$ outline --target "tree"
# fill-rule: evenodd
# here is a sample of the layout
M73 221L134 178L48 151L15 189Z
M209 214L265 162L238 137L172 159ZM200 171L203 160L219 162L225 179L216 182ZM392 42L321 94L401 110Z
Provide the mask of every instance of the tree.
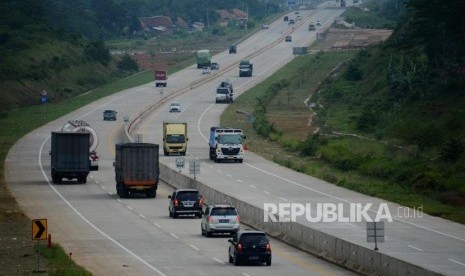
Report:
M104 42L102 40L98 40L96 41L92 41L88 43L85 47L84 52L89 61L93 61L102 63L103 65L107 65L111 59L111 56L108 49L105 46Z

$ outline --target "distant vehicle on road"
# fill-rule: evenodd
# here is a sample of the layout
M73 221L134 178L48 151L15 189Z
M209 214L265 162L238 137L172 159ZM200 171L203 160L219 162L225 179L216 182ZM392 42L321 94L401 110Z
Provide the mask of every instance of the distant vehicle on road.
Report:
M267 24L263 24L262 27L262 29L269 29L269 25Z
M321 27L321 23L320 20L317 20L316 22L316 26L319 27Z
M315 26L312 21L309 25L308 30L311 31L315 31Z
M205 67L209 67L211 64L211 54L210 50L206 49L202 50L198 50L196 53L197 67L199 69Z
M103 120L112 120L116 121L117 119L117 112L114 110L104 110L103 113Z
M166 87L167 85L167 78L168 80L167 71L165 70L155 70L155 86L157 87L161 86Z
M285 22L288 21L288 16L284 16L284 20Z
M203 67L202 72L202 74L210 74L211 72L211 68L209 67Z
M237 53L237 46L233 44L234 45L230 45L229 48L229 54L235 53L233 54Z
M211 70L219 70L219 64L216 62L212 62L211 65Z
M294 19L289 19L288 25L289 24L290 25L294 25L295 23Z
M285 38L285 42L292 42L292 36L286 36Z
M181 112L181 107L179 103L171 103L169 107L169 112Z

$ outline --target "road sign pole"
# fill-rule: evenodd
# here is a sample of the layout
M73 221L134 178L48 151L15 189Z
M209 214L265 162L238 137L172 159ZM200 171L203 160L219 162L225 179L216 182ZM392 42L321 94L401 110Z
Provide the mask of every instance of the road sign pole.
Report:
M38 260L37 265L38 263L37 267L37 271L41 270L40 269L40 240L37 240L37 262Z

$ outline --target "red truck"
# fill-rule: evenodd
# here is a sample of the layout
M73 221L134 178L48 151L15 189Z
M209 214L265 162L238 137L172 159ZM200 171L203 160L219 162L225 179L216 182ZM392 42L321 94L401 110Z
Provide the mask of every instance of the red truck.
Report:
M166 87L167 85L167 79L168 79L167 75L167 71L165 70L155 70L155 86L157 87L161 86Z

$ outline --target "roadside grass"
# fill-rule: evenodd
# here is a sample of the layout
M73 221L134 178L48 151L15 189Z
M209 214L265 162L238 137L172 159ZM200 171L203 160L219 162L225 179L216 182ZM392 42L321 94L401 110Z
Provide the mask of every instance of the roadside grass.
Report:
M332 71L337 65L355 56L356 52L350 53L329 52L322 54L296 58L269 78L241 95L226 109L221 118L221 125L245 129L246 143L249 150L265 158L292 169L324 180L339 186L371 196L380 198L414 208L420 208L426 213L465 224L465 209L446 201L439 201L435 187L430 189L431 180L438 174L435 170L429 170L427 164L412 160L410 151L398 148L374 135L364 134L368 139L358 139L350 136L324 135L313 156L303 155L300 146L307 137L311 137L316 125L311 128L308 124L312 114L303 101L313 94L309 103L316 103L315 110L319 115L313 118L324 133L328 134L332 131L355 133L357 120L362 112L357 104L367 98L359 91L367 88L342 83L333 91L334 95L325 101L325 107L319 106L321 98L320 89L327 89L327 84L334 84L334 77L343 73L338 71ZM292 84L281 89L266 106L266 119L277 131L269 133L267 137L258 134L252 125L254 114L259 103L269 96L266 91L285 78ZM451 180L448 187L459 187L458 182ZM310 70L316 63L318 70ZM341 98L345 104L340 103Z
M8 267L0 268L0 274L13 275L29 275L37 265L33 252L34 242L30 240L31 220L24 216L6 187L4 176L4 163L9 150L21 137L35 129L80 107L98 99L129 88L147 83L153 80L153 74L149 72L143 72L101 87L81 96L55 103L48 103L45 107L38 105L0 112L0 159L2 163L0 170L0 185L3 191L0 196L0 229L2 229L0 236L0 246L5 249L8 254L0 254L0 261ZM58 265L53 265L55 263L65 262L59 260L67 258L61 257L64 253L57 249L47 256L47 275L91 275L86 271L74 264ZM48 266L49 261L52 266Z
M48 263L47 264L48 269L47 270L48 275L53 276L67 275L68 276L87 276L92 274L82 267L76 264L72 259L72 255L68 254L58 245L54 244L49 248L43 245L37 246L36 245L35 250L39 249L40 254L46 258Z

